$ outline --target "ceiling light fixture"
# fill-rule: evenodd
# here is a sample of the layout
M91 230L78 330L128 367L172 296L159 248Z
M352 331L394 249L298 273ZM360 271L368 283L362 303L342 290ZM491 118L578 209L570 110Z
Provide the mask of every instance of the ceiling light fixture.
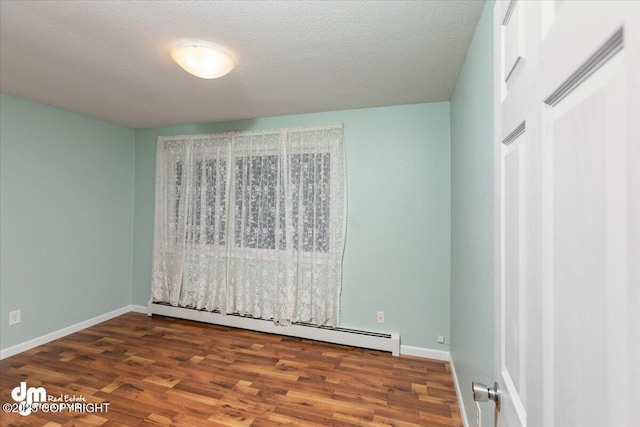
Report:
M174 48L171 52L172 59L186 71L191 74L204 79L213 79L221 77L227 74L234 69L235 64L232 58L227 54L218 48L198 42L196 43L192 42L182 44Z

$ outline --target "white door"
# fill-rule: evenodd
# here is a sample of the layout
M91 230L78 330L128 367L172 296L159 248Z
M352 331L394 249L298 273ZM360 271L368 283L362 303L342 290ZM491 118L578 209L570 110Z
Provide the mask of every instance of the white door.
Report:
M639 426L637 413L640 364L640 1L591 1L497 2L494 9L495 159L495 292L495 374L501 396L501 410L496 415L497 426L593 427Z
M494 143L495 197L494 210L496 219L494 235L495 297L494 371L500 392L501 408L495 414L500 426L526 426L529 409L531 381L537 380L530 375L534 367L541 369L541 357L536 353L540 343L527 325L532 314L541 307L541 295L536 295L535 281L530 276L542 267L539 255L542 241L532 224L541 225L539 220L541 203L539 191L533 192L539 184L541 150L535 127L540 125L531 95L535 90L535 50L540 38L540 30L530 21L540 7L532 2L517 1L507 2L497 1L494 10L494 90L495 114Z

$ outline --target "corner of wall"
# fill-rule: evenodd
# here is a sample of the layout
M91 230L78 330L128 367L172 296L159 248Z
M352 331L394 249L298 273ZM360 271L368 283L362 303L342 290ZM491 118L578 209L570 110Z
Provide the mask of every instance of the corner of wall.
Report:
M132 206L131 215L131 232L130 247L131 253L130 260L131 258L130 271L130 286L129 293L130 299L129 303L134 305L134 253L135 231L135 198L136 192L135 188L136 174L135 172L136 168L136 137L138 132L135 128L133 131L132 148L132 183L131 202Z
M451 292L451 366L465 427L470 426L467 410L472 411L474 406L469 386L473 380L487 382L493 380L493 33L493 1L488 1L485 5L464 63L455 86L450 106L451 122ZM482 424L493 425L492 417L488 410L483 416Z

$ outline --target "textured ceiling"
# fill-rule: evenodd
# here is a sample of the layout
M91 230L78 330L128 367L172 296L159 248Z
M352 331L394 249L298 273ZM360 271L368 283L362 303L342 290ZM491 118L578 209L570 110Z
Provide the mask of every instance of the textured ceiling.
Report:
M211 122L298 113L449 100L483 6L481 1L352 1L348 2L166 1L16 1L1 0L0 5L0 91L134 128L194 122ZM214 80L203 80L187 74L170 59L169 51L176 45L190 40L202 40L224 47L237 61L236 69L227 76Z

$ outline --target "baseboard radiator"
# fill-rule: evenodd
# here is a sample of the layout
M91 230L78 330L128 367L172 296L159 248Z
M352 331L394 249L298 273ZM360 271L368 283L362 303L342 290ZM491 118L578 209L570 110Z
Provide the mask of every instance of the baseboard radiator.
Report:
M188 308L176 307L166 304L148 302L148 316L153 314L243 329L332 343L357 347L391 352L393 356L400 356L400 336L396 333L389 334L342 328L334 328L305 324L294 324L286 326L279 326L268 320L258 319L236 315L224 315L218 312L213 312Z

